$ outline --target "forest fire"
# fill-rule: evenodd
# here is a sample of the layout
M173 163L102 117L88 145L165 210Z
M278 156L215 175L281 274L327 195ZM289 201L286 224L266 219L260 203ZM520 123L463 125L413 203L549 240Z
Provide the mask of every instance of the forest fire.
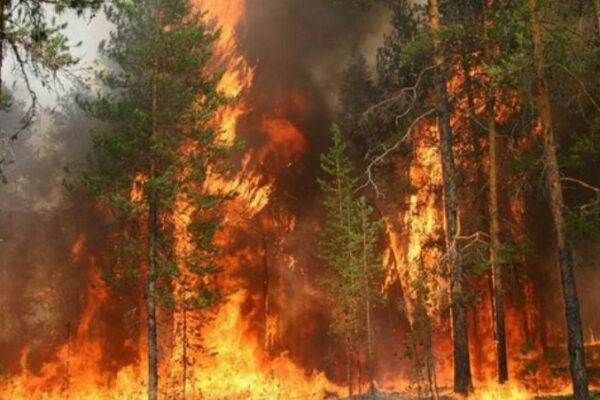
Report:
M148 146L150 156L137 158L130 178L86 180L94 194L108 181L126 195L111 193L85 211L77 225L60 220L59 229L69 247L41 279L24 275L27 300L0 297L1 310L26 310L0 326L1 349L10 349L0 359L0 400L206 399L211 400L435 399L522 400L571 393L577 360L577 333L564 328L560 288L568 287L569 270L555 271L557 245L559 264L571 260L547 232L573 229L535 192L552 160L547 158L548 137L555 135L543 110L533 111L543 99L543 84L536 81L538 99L490 65L502 51L489 51L493 24L481 23L480 48L472 49L454 36L440 40L440 8L435 0L425 8L398 0L387 11L357 9L321 0L227 0L194 0L202 28L191 35L213 52L210 62L201 49L197 60L191 44L160 42L166 60L178 68L198 61L207 76L185 110L160 109L184 102L191 74L160 70L160 51L149 53L149 75L140 80L151 100L134 104L135 111L124 132L149 131L142 140L112 142L100 135L98 164L114 174L136 147ZM414 33L388 35L377 54L377 63L398 63L389 68L376 64L382 88L368 87L375 81L367 72L339 99L341 111L332 106L330 87L319 76L347 82L337 57L346 58L377 30L363 22L371 18L379 23L382 15ZM593 271L577 271L573 279L590 281L580 293L588 376L584 386L596 384L600 327L594 313L598 283ZM121 121L107 103L80 104L94 118ZM398 38L411 42L410 52L390 61L385 54ZM352 45L339 38L339 53L331 51L332 43L318 43L327 34L343 36L353 28ZM152 26L154 45L179 28L168 23ZM333 127L333 142L327 134L329 122L337 118L347 133L341 147ZM401 64L425 51L432 66ZM20 260L18 245L6 252L10 271ZM179 60L169 52L188 46L190 55ZM351 232L326 247L327 234ZM118 44L105 54L126 60ZM102 165L103 158L114 156L116 168ZM362 96L359 109L344 96ZM183 138L162 141L161 130ZM589 249L573 246L577 261ZM381 140L381 131L406 132ZM467 352L466 366L457 366L462 351ZM327 169L328 155L334 158L335 172ZM503 350L508 380L501 377ZM468 341L456 344L462 328ZM479 11L499 5L487 0ZM134 218L119 220L119 211ZM586 213L591 204L574 208ZM423 31L432 37L420 43ZM549 79L537 70L537 80ZM597 196L600 190L584 182ZM185 17L181 26L194 25ZM335 177L329 187L325 175ZM161 11L148 14L161 19Z

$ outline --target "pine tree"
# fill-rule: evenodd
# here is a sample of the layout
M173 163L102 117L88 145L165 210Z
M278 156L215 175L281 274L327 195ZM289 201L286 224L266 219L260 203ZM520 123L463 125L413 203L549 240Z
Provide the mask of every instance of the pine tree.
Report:
M536 82L538 111L543 127L546 184L550 197L550 206L553 220L558 264L560 271L567 329L568 353L570 371L573 383L574 395L576 399L583 400L589 397L588 381L585 360L584 342L578 297L576 288L571 246L567 237L563 188L558 161L557 150L558 146L553 121L550 97L544 62L544 40L538 14L538 5L537 0L528 0L530 19Z
M458 233L458 208L456 188L455 163L453 146L454 140L452 128L450 122L451 113L448 99L446 70L440 34L441 26L440 8L437 0L429 0L430 29L434 42L436 72L437 106L439 121L440 143L442 158L443 173L446 246L451 289L451 311L453 338L454 372L454 392L467 395L471 382L470 360L468 340L468 330L464 300L463 285L464 276L460 260L457 237Z
M107 11L107 17L116 27L102 51L117 67L99 74L103 88L96 98L82 99L81 104L90 115L108 123L109 127L95 134L97 166L83 178L83 185L105 203L119 209L124 226L133 225L138 232L129 234L121 233L121 247L129 250L126 269L108 275L111 281L126 276L145 279L148 361L148 400L156 400L158 391L158 359L156 313L157 301L169 306L178 300L186 302L182 306L186 312L193 308L209 307L214 297L208 279L216 270L212 237L219 222L215 207L222 198L220 194L208 194L202 189L207 176L222 163L228 147L218 139L218 132L210 122L225 99L216 90L217 77L206 70L211 57L211 46L217 36L204 25L203 15L195 10L189 0L138 0L116 2ZM194 249L187 254L183 265L176 260L183 255L175 253L174 244L176 203L184 198L194 212L187 230L194 240ZM201 276L192 287L187 285L181 289L186 293L173 293L173 280L183 273L183 269Z
M498 172L499 166L497 141L498 141L495 106L496 106L496 95L498 82L490 75L486 103L486 110L487 116L489 169L488 174L488 203L490 243L489 258L491 269L492 295L492 312L496 353L496 364L499 384L508 381L508 368L505 321L503 278L503 267L500 257L501 244L500 239L500 221L498 200L499 196ZM483 35L484 61L488 67L496 62L498 48L493 44L491 31L494 24L490 19L495 10L495 0L486 0L485 5L486 17L482 20L485 26Z
M356 344L359 335L364 335L365 339L367 372L369 380L370 393L374 393L373 346L373 332L372 311L374 303L378 301L378 287L382 269L382 264L376 248L381 230L381 222L373 219L373 210L367 203L365 198L356 194L357 180L352 177L353 166L346 153L347 146L339 128L335 124L332 129L333 144L328 152L321 157L321 166L327 177L319 182L326 196L325 203L327 218L321 233L320 243L320 256L329 268L323 279L332 299L334 332L346 339L348 387L349 396L353 395L351 355L352 346Z

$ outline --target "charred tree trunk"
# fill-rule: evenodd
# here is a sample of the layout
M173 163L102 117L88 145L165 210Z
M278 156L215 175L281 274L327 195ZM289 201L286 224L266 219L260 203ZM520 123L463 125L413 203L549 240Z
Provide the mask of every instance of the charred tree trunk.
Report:
M566 234L566 223L564 213L564 201L557 154L557 145L551 110L551 104L543 62L544 47L541 28L537 13L537 0L529 0L534 58L537 76L537 107L543 126L543 134L545 155L546 183L550 197L550 205L555 231L555 237L558 254L558 261L561 279L567 329L569 366L573 385L574 397L578 400L589 398L588 380L585 362L585 353L579 303L576 287L571 249Z
M450 273L451 297L451 312L453 343L454 369L454 393L468 394L471 383L470 361L468 339L468 331L463 289L463 273L459 258L459 253L457 248L458 222L458 211L453 144L453 134L450 121L450 113L443 53L439 36L441 24L438 0L429 0L430 26L434 38L435 50L436 78L440 140L442 159L444 194L445 228L448 263Z

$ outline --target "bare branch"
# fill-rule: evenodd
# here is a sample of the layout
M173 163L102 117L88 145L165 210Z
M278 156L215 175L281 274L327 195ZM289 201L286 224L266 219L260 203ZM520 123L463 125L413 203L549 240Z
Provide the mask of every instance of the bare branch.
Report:
M414 128L418 123L431 114L437 110L432 108L422 114L415 119L408 128L404 136L400 139L392 146L388 148L384 148L384 152L371 161L368 166L364 174L367 178L367 181L362 185L357 188L356 191L359 191L370 185L372 185L376 193L376 198L383 197L377 185L373 180L372 171L373 167L386 158L390 153L394 151L405 141L409 138Z
M579 185L596 193L597 196L600 196L600 188L591 185L585 182L575 178L565 177L564 177L560 179L562 180L560 181L575 183Z
M600 111L600 106L598 103L586 88L586 85L582 82L580 78L568 68L562 64L555 62L547 65L549 66L553 66L557 67L561 69L569 75L572 79L576 81L582 91L599 113Z
M420 72L414 85L410 87L402 88L390 97L378 103L373 105L363 112L362 119L368 118L373 112L382 107L384 107L406 98L408 95L410 103L403 113L396 117L396 124L399 119L407 115L413 108L417 98L417 91L425 73L436 68L436 64L431 66L427 67Z
M21 127L9 137L11 141L17 140L19 135L28 127L29 127L34 120L36 116L37 112L37 95L31 85L26 69L26 61L22 58L17 45L13 42L9 40L9 45L11 46L14 55L17 61L18 66L21 71L26 87L31 99L31 104L24 117L23 116Z

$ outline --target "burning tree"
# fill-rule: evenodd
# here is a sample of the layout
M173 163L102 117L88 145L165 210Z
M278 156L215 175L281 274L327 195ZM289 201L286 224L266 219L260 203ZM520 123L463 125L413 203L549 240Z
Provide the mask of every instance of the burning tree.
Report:
M99 80L104 86L96 98L82 99L81 104L90 115L106 122L108 127L95 134L96 152L96 169L84 177L83 186L116 211L125 231L119 232L120 246L125 255L122 269L113 268L107 272L107 279L112 282L126 277L145 280L148 372L148 399L156 399L158 391L157 301L166 306L174 306L183 309L185 325L187 311L208 308L215 299L210 277L219 270L215 264L216 252L212 238L219 224L218 203L228 194L206 193L204 184L210 174L217 171L229 149L218 137L218 131L211 122L225 99L216 89L218 77L208 72L207 66L211 59L211 47L217 36L203 23L203 14L195 11L189 0L145 0L134 2L115 2L107 11L108 18L116 27L103 51L115 68L99 72ZM185 354L187 328L184 324L183 356L185 393L186 368L189 361ZM188 235L191 242L188 246L180 245L178 235Z
M530 180L528 184L533 185L532 175L545 178L550 214L555 230L566 312L568 351L576 397L587 396L583 338L569 239L566 226L563 182L577 184L597 197L599 189L580 180L563 177L557 152L559 142L550 88L554 87L563 99L579 98L578 111L592 128L596 125L586 115L600 110L594 97L585 86L594 81L590 72L593 68L582 54L598 52L590 43L590 23L596 24L597 8L591 5L579 8L553 1L523 4L490 1L457 3L430 1L422 10L404 1L394 1L394 31L379 54L380 90L386 95L364 111L363 116L380 118L379 126L394 132L405 120L408 129L400 139L394 137L376 149L383 149L367 167L367 178L379 195L384 187L374 180L385 176L384 167L373 169L404 143L412 141L414 152L423 147L418 138L435 124L440 137L436 142L427 145L439 147L442 170L440 185L443 189L442 204L445 226L445 255L440 259L448 265L447 275L451 300L451 320L454 361L454 391L466 394L470 385L469 336L479 331L476 327L467 326L467 316L481 308L468 300L484 290L478 286L475 272L469 264L480 245L489 255L476 261L490 278L491 312L498 379L502 383L508 379L508 355L504 309L504 268L514 263L515 254L523 250L526 237L504 221L502 208L507 200L501 190L502 186L513 187L507 201L525 206L521 191L514 183ZM509 167L527 157L543 160L526 165L521 171L527 171L520 177ZM427 120L427 104L434 104L439 121ZM474 212L464 204L484 204L485 199L489 204ZM596 200L583 206L588 217L592 215ZM553 72L564 74L571 83L561 84ZM510 153L497 143L508 138ZM523 122L526 114L535 115L535 123ZM576 21L581 23L576 31L566 27ZM412 175L407 177L412 186L416 180ZM536 147L543 148L543 154L535 154ZM519 132L535 132L534 137ZM372 137L380 133L371 128ZM481 175L488 168L488 177ZM538 14L545 18L541 23Z

